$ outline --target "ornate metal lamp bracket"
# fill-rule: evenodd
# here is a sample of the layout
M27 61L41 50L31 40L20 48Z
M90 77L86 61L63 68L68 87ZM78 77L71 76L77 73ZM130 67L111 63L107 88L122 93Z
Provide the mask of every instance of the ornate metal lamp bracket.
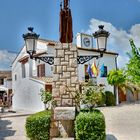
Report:
M78 64L83 64L89 61L94 58L98 59L99 57L100 59L101 55L92 55L90 56L78 56L77 59Z
M35 59L38 59L43 61L44 62L50 64L48 65L53 65L54 63L54 57L49 56L46 56L42 57L35 57Z
M99 58L103 56L101 55L92 55L88 56L78 56L77 59L77 63L79 64L83 64L89 61L94 58L98 59ZM45 56L43 57L33 57L36 59L42 60L44 62L50 64L48 65L53 65L54 63L54 57L49 56Z

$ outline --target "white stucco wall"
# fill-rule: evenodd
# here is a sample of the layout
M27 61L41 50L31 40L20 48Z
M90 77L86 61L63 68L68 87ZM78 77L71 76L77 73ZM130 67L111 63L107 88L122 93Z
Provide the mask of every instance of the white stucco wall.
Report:
M95 60L96 66L99 64L99 68L98 66L99 70L103 63L105 67L106 65L107 67L107 72L108 74L110 70L115 69L116 69L115 57L117 56L109 54L104 54L103 57L98 59L94 58L93 59L89 61L84 64L80 65L82 64L78 65L78 70L79 78L80 82L82 80L84 80L85 76L85 72L84 65L88 64L86 65L90 64L92 65ZM107 81L107 78L105 77L100 77L100 72L97 78L97 84L101 84L105 85L105 90L108 90L114 93L114 86L109 85ZM91 51L79 50L79 55L99 55L99 53Z
M22 109L26 110L39 111L44 109L44 105L41 100L40 91L41 88L44 88L44 84L41 83L33 80L31 79L30 79L25 78L21 80L17 80L13 87L14 87L13 105L13 109L17 110Z
M27 110L38 111L43 110L44 106L42 102L41 101L40 95L39 95L41 87L42 88L44 88L44 84L33 80L29 77L29 65L30 64L26 63L26 78L22 78L21 65L21 63L18 63L16 67L17 68L13 70L13 87L12 85L13 91L13 95L14 93L13 100L13 106L12 106L14 110L18 110L23 109ZM15 73L17 76L17 80L15 80Z
M12 80L10 80L4 79L4 87L9 88L7 89L12 89Z
M22 76L22 65L18 60L23 57L29 55L26 53L25 46L21 51L18 56L14 62L12 66L12 77L13 83L12 87L14 96L13 97L13 109L18 110L24 109L25 110L40 111L44 109L44 105L41 100L40 91L41 88L44 88L45 83L34 79L33 80L32 76L37 76L37 65L45 63L42 61L37 61L29 59L27 63L25 63L26 75L26 76L24 79ZM51 53L47 54L45 55L52 56L53 56L53 52L54 48L47 46L47 43L45 42L40 41L36 44L38 44L37 49L39 53L41 52L45 52L46 51ZM52 76L52 69L50 65L46 64L45 67L46 68L45 71L46 76ZM15 78L15 74L17 78L16 80Z

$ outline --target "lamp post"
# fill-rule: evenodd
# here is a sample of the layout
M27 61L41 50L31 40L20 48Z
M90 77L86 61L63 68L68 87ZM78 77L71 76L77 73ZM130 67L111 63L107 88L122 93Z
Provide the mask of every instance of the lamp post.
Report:
M99 26L99 30L94 33L93 35L96 39L97 37L97 46L99 51L101 52L105 52L106 51L107 41L108 36L109 38L110 33L105 30L104 29L104 25L99 25L98 28Z
M98 50L100 54L98 55L91 55L81 56L77 56L77 63L79 64L83 64L94 58L99 59L97 58L103 57L103 53L106 51L107 41L108 36L109 38L110 33L103 29L104 27L103 25L99 25L99 30L97 31L93 34L94 38L98 39L97 40L97 49L98 47L97 52ZM28 30L29 32L25 34L23 34L23 36L25 43L26 47L26 51L29 55L32 60L33 58L38 59L44 61L44 62L49 64L52 65L54 64L54 57L48 56L44 56L42 57L43 56L38 57L33 55L36 54L37 42L37 41L39 37L39 35L34 32L33 31L33 27L29 27Z
M24 42L25 40L26 50L32 60L34 54L36 53L37 41L39 37L39 35L38 35L34 32L33 31L34 28L32 27L28 27L28 30L29 32L25 34L23 34Z
M99 30L94 33L93 34L94 38L98 39L97 40L97 49L98 47L97 51L101 52L100 53L99 55L90 55L82 56L78 56L77 61L78 59L78 64L84 64L84 63L89 61L90 60L94 58L99 59L97 58L103 57L103 53L106 51L107 41L108 36L109 38L110 33L102 28L104 28L104 25L99 25L98 28L99 26Z
M52 65L54 64L54 57L49 56L39 57L33 55L36 54L37 45L37 41L39 37L39 35L34 32L33 31L34 28L32 27L28 27L28 30L29 32L25 34L23 34L23 36L25 43L26 47L26 51L29 55L31 60L32 59L34 58L37 59L44 61L44 62L49 64Z

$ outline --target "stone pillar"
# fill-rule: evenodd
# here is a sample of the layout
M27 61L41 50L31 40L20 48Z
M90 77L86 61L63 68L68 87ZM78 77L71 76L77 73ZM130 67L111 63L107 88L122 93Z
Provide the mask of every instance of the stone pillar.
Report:
M75 93L78 89L79 91L78 77L77 58L78 52L76 47L71 45L71 44L60 44L55 48L54 65L53 83L53 89L52 93L55 101L57 102L57 106L61 106L66 107L75 106L75 99L74 101Z
M78 89L79 91L78 73L77 60L78 52L76 47L71 44L60 44L60 43L56 46L54 56L54 65L53 80L53 84L52 89L53 99L55 100L56 104L57 107L53 110L53 116L51 126L52 126L50 132L51 139L59 137L66 138L74 137L74 129L75 109L75 94ZM55 135L52 131L56 132ZM54 123L55 125L55 126L53 125Z

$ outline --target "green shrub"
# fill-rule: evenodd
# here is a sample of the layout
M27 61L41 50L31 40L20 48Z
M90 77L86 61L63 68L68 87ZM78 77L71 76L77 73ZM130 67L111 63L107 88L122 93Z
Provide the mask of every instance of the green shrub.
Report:
M50 105L49 104L52 100L52 93L51 92L47 90L41 89L40 91L41 99L45 105L45 109L49 109ZM48 103L48 107L47 105Z
M98 105L96 106L101 106L105 104L105 96L104 91L103 93L104 88L99 86L93 85L95 86L86 86L84 90L84 93L82 103L85 104L95 107L94 106Z
M92 109L88 108L83 108L79 110L81 111L79 112L93 112L94 111L99 112L101 111L95 108L90 108Z
M105 105L106 100L105 102L106 98L105 93L101 92L100 94L99 92L99 100L97 104L98 106L102 106Z
M106 139L105 126L105 120L103 115L99 110L95 110L91 112L80 112L78 116L76 117L75 126L76 136L76 140L104 140Z
M27 117L25 126L26 128L26 133L28 137L32 140L49 140L50 123L51 121L51 112L47 110L41 112L39 112L28 117Z
M105 92L106 98L106 106L115 106L115 97L113 93L109 91L107 91Z

